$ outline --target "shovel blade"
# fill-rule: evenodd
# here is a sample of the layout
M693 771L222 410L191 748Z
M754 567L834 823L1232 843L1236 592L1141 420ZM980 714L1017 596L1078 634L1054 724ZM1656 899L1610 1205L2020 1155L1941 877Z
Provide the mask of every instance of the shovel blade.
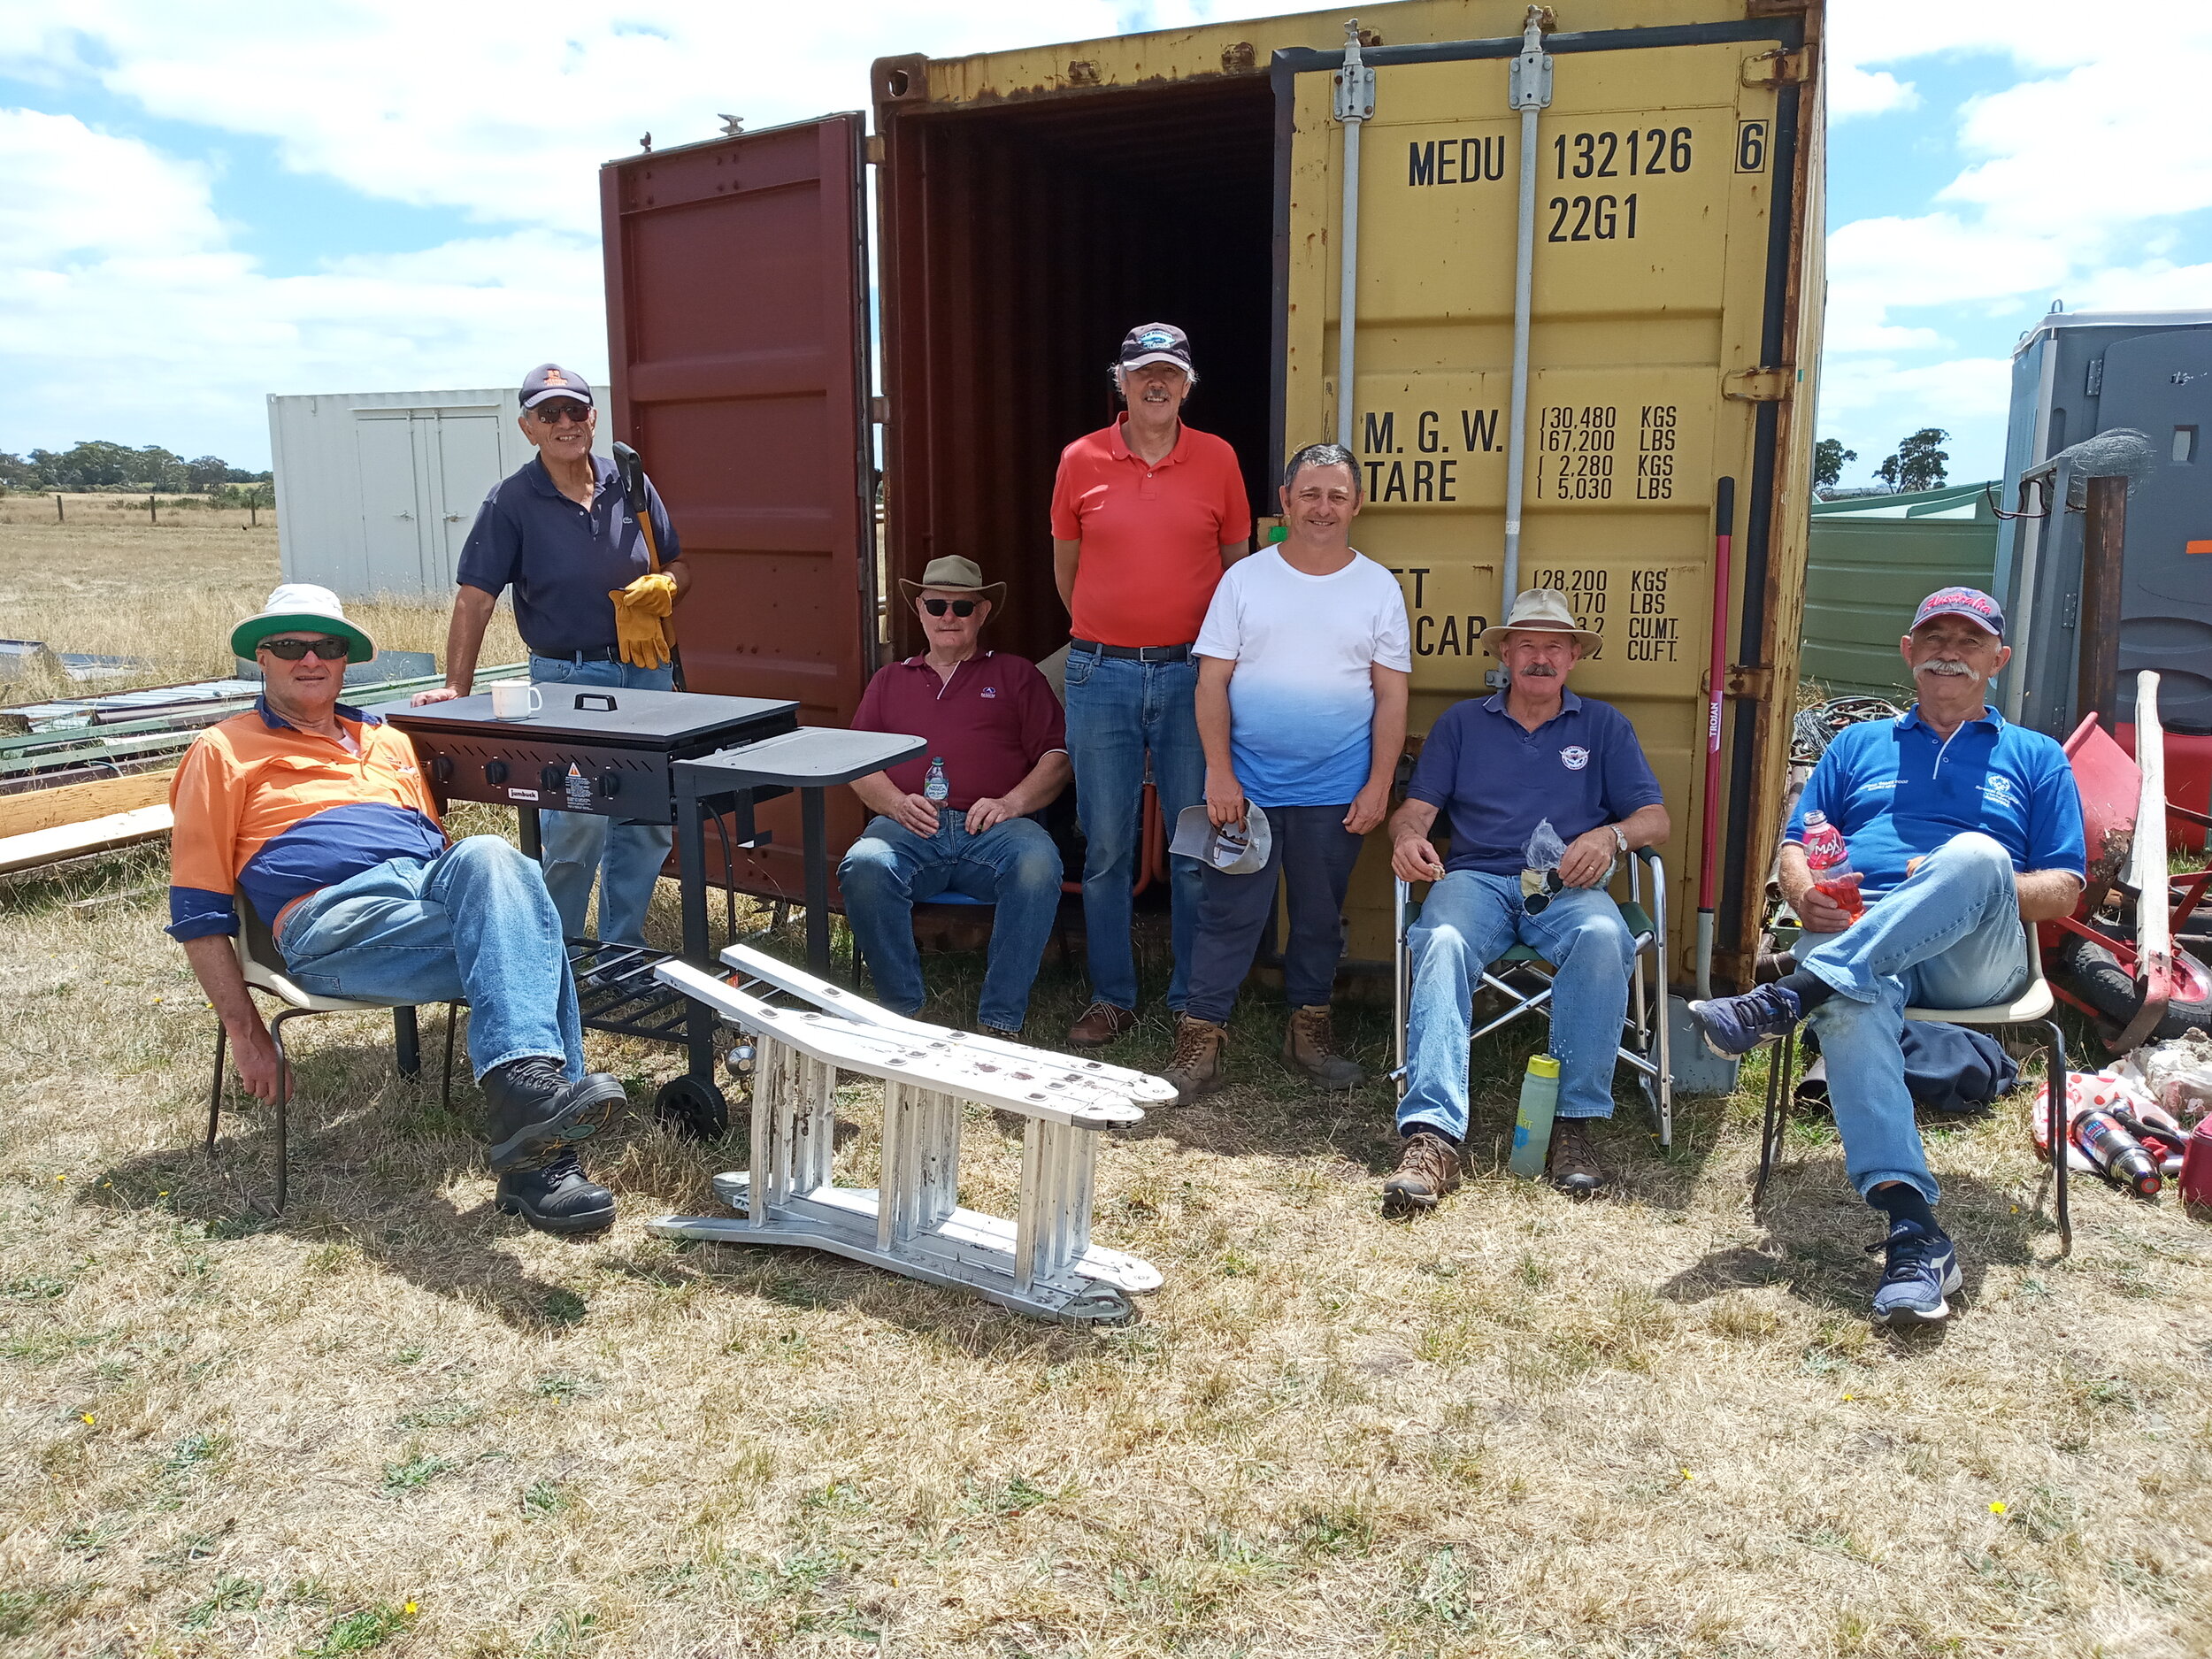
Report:
M1728 1094L1736 1088L1740 1061L1716 1055L1706 1044L1689 1012L1687 998L1671 995L1667 1000L1671 1082L1677 1091L1696 1094Z

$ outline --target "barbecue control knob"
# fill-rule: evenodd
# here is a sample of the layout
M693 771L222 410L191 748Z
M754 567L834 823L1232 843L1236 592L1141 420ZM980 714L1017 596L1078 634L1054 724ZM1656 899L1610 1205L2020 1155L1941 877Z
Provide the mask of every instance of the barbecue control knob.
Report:
M434 784L442 786L450 783L454 772L454 766L450 757L440 754L431 759L428 768L431 778Z
M596 791L602 797L611 798L618 793L619 777L613 772L603 772L594 780Z
M484 774L487 784L496 787L504 784L509 775L509 767L505 760L493 759L485 763Z
M540 774L540 785L541 789L547 792L558 792L563 786L564 775L562 768L555 764L548 764L541 767Z

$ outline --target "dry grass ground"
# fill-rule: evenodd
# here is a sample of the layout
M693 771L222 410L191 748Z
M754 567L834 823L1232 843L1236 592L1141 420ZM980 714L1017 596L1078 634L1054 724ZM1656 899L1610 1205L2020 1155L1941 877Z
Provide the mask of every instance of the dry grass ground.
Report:
M1389 1152L1387 1085L1332 1098L1303 1089L1273 1057L1280 1014L1254 995L1236 1024L1235 1087L1102 1147L1097 1235L1165 1269L1138 1324L1108 1332L1041 1327L971 1300L805 1253L675 1245L646 1235L646 1217L707 1205L710 1175L747 1163L742 1115L727 1145L677 1142L643 1114L675 1051L595 1038L594 1060L629 1080L634 1110L590 1161L624 1204L609 1235L564 1244L495 1215L474 1131L475 1093L396 1079L383 1018L347 1016L307 1025L290 1211L265 1220L269 1144L259 1112L237 1113L212 1164L200 1155L211 1019L161 922L160 858L146 850L0 889L0 993L14 1087L0 1128L0 1652L28 1655L2183 1655L2204 1653L2212 1586L2212 1236L2181 1212L2078 1185L2076 1253L2058 1258L2016 1101L1930 1135L1968 1281L1950 1329L1906 1340L1868 1329L1870 1212L1846 1197L1832 1133L1799 1125L1766 1221L1746 1213L1758 1075L1733 1100L1692 1102L1667 1156L1626 1103L1606 1143L1623 1176L1610 1197L1579 1207L1497 1167L1521 1048L1478 1054L1479 1176L1432 1218L1389 1225L1374 1206ZM1009 1208L1019 1144L986 1116L970 1124L965 1202ZM854 1088L838 1179L872 1182L876 1107ZM972 1020L978 964L933 959L938 1018ZM1048 1034L1077 1010L1078 982L1048 967L1032 1031ZM1156 1064L1167 1034L1155 1016L1114 1056ZM1363 1012L1347 1028L1371 1062L1387 1033Z
M158 524L149 524L143 499L89 495L65 498L66 522L57 524L51 496L0 498L0 636L42 641L54 649L142 657L151 665L143 672L83 686L54 673L12 673L0 665L0 704L230 673L227 633L239 618L258 609L280 576L273 515L263 511L258 528L247 528L244 511L164 505ZM365 600L347 608L385 648L443 653L447 608L415 600ZM524 653L507 607L495 616L482 659L486 664L518 662Z

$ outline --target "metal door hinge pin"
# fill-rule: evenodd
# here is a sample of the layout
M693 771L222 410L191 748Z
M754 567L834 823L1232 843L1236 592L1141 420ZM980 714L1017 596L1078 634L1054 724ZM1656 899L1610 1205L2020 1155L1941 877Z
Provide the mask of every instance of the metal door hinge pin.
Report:
M1553 65L1551 57L1543 49L1543 36L1555 28L1555 19L1549 7L1531 5L1527 10L1525 25L1523 52L1514 59L1509 68L1509 104L1515 110L1548 108L1553 96Z

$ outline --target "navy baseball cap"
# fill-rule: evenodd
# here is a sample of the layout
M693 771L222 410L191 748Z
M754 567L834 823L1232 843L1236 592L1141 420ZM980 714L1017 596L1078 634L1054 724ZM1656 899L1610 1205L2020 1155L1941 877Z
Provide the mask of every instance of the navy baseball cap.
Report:
M595 402L590 386L584 378L553 363L544 363L534 368L524 378L519 395L520 406L526 410L556 397L571 398L590 408Z
M1955 613L1970 618L2001 641L2004 635L2005 619L2001 607L1993 596L1978 589L1962 586L1942 588L1923 599L1911 625L1914 629L1934 616Z
M1140 325L1125 334L1118 361L1124 370L1155 363L1169 364L1195 377L1187 334L1179 327L1161 321Z

